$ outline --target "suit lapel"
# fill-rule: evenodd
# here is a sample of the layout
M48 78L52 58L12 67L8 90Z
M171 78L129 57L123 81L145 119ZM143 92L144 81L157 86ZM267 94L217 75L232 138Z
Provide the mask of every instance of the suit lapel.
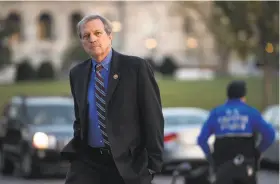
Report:
M117 85L119 80L120 80L119 63L119 54L115 51L113 49L112 61L111 61L109 77L108 78L108 86L106 98L106 104L108 104Z
M81 88L82 92L82 98L81 98L83 101L82 108L83 106L82 112L84 112L85 116L84 118L86 118L88 105L88 99L87 101L88 91L88 86L91 74L92 68L92 63L90 58L89 60L87 60L84 66L83 72L82 70L81 73L81 81L80 81L82 84Z

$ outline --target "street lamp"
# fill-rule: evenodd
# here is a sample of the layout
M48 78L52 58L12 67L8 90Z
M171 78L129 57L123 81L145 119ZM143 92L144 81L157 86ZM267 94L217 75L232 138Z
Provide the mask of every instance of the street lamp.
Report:
M149 38L145 40L145 47L150 50L155 49L157 47L157 43L156 39L153 38Z
M186 41L186 46L191 49L194 49L198 47L198 43L196 39L191 37L189 38L187 38Z
M114 21L112 22L113 32L120 32L122 28L122 24L118 21Z

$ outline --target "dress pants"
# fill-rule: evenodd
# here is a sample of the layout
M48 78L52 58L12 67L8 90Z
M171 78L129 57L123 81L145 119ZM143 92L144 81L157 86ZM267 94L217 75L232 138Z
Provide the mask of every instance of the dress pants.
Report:
M215 184L257 184L257 180L256 175L257 177L256 171L254 165L254 163L244 163L240 165L236 165L232 162L228 162L224 164L223 164L217 168L216 176L216 180Z
M90 148L79 154L78 159L72 161L68 172L66 176L66 180L65 184L125 184L124 181L120 175L113 160L112 155L107 153L107 151L101 151L98 149Z

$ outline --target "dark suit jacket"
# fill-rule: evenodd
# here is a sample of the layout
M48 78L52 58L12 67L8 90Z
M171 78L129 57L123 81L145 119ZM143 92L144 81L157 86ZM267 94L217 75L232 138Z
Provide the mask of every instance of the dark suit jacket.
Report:
M127 180L143 176L148 173L148 168L160 173L162 166L163 138L164 122L159 89L154 77L152 69L147 61L134 56L123 55L113 50L113 55L111 63L107 95L106 96L106 123L108 135L114 160L119 171L122 177ZM79 151L82 151L82 147L87 144L88 120L88 108L87 95L89 78L91 70L91 60L89 59L72 68L70 72L70 81L71 91L74 99L75 115L76 119L74 122L74 137L64 148L61 153L62 157L69 160L75 159Z

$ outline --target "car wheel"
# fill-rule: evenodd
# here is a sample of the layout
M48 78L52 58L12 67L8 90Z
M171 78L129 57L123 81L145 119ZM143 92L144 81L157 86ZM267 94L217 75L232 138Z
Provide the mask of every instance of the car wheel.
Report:
M14 168L12 162L11 162L5 158L5 156L3 151L0 147L0 172L4 175L9 175L13 174Z
M33 166L33 161L32 156L31 154L27 152L28 153L23 154L22 158L21 156L20 167L20 175L25 178L31 178L35 176L35 170Z

